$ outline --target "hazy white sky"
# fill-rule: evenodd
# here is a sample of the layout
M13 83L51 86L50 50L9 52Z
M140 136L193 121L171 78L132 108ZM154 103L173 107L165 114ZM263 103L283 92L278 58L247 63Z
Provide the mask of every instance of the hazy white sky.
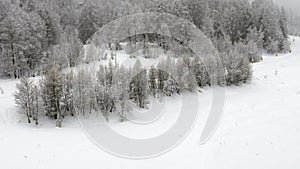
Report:
M295 12L299 14L300 14L300 0L272 0L275 2L279 4L279 5L283 5L284 6L288 9L291 9Z

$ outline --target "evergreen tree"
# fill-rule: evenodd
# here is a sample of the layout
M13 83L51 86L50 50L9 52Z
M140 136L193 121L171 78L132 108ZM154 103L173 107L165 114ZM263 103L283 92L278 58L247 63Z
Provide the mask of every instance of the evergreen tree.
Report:
M234 47L233 47L227 52L221 53L222 59L223 64L226 71L226 79L227 85L239 85L239 84L248 82L252 77L252 69L250 63L249 65L249 60L246 56L241 53Z
M157 83L157 75L158 71L152 66L149 71L149 76L148 74L149 78L149 87L150 93L154 96L152 97L156 97Z
M288 21L286 12L284 7L282 7L280 11L279 22L281 33L282 31L283 38L287 39L288 37L288 30L287 25Z
M87 40L97 31L97 25L96 18L98 18L94 15L96 15L96 9L94 4L87 3L84 7L80 15L79 20L79 28L78 26L79 33L79 37L83 44L86 44Z
M182 58L179 58L176 63L177 72L176 73L176 81L178 82L178 86L180 90L181 93L183 91L185 87L184 86L184 78L183 80L184 73L186 70L185 71L185 66Z
M171 59L169 56L168 59L163 59L159 61L157 68L158 68L157 73L158 85L158 91L161 93L165 92L164 91L165 86L166 88L166 84L165 84L167 80L168 80L170 75L168 74L172 72L170 65L171 67L170 62L171 64Z
M197 57L195 57L194 61L192 63L192 69L194 73L195 79L197 83L198 86L200 87L204 87L208 85L209 85L210 81L209 75L207 70L206 69L206 68L202 61Z
M194 70L192 66L193 60L187 55L186 54L183 58L184 66L184 70L185 70L183 75L182 78L184 85L184 89L186 90L190 90L188 91L193 92L195 91L197 87L197 83L195 77Z
M114 85L114 70L111 63L109 64L109 68L105 66L101 65L100 66L99 70L97 73L97 80L96 89L97 93L95 97L96 97L96 102L102 114L106 119L108 122L110 113L112 113L116 108L115 102L117 102L117 97L115 93L117 93L118 92L113 90L117 90L117 82L116 80Z
M133 99L136 104L141 108L145 108L146 104L147 96L148 96L147 91L147 71L144 69L142 69L142 66L140 61L138 59L133 68L134 77L133 75L130 85L130 98Z
M119 71L119 91L119 98L121 110L121 122L125 120L125 112L127 112L129 111L131 107L129 101L129 83L128 78L129 80L128 70L125 69L127 68L121 67Z
M57 127L61 127L62 117L63 119L62 105L63 87L62 76L58 68L56 67L52 67L47 73L44 78L41 82L42 96L46 113L46 117L47 116L51 118L56 119L56 125Z
M73 85L73 71L66 73L63 75L63 89L62 104L62 108L61 108L64 115L69 115L74 116L75 114L74 99L74 95L73 97L74 92Z
M28 75L34 75L35 68L39 65L40 58L42 50L42 42L44 37L45 29L44 24L40 17L35 13L27 13L17 6L12 5L7 15L0 24L0 39L2 48L6 51L4 57L8 58L3 60L8 62L5 64L7 69L10 76L17 78Z
M73 85L74 91L74 99L75 109L77 113L77 115L82 115L84 116L89 110L88 94L90 85L90 76L86 69L82 68L78 70L77 74L74 79Z
M34 88L33 81L28 78L21 78L21 80L19 84L17 84L17 92L14 94L15 102L21 109L21 111L25 113L27 117L28 123L31 123L35 113L34 108L35 97L35 93Z
M65 32L63 36L63 44L61 44L62 48L64 48L66 53L66 57L68 58L69 67L74 67L79 63L82 49L83 49L83 45L78 37L79 36L78 32L74 27L68 26L65 28Z
M79 18L77 8L76 10L78 3L77 5L77 1L69 0L51 0L53 1L44 2L47 4L52 7L53 7L54 11L59 15L60 23L61 26L63 30L68 26L75 27L77 27Z
M41 6L37 12L43 21L44 21L46 30L45 37L45 47L47 48L52 45L56 45L59 44L60 40L61 32L61 26L59 22L60 19L58 14L56 14L54 10L51 6L50 6L45 4Z

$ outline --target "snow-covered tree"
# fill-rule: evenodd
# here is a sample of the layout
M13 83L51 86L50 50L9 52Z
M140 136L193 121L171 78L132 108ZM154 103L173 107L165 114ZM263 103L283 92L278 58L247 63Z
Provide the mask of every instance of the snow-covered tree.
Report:
M39 65L40 57L42 50L42 41L44 37L45 29L44 24L40 17L35 13L27 13L22 10L19 6L12 5L6 16L0 24L0 39L2 48L7 52L3 56L11 59L6 59L7 63L5 63L7 69L10 76L17 78L28 75L33 75L35 68Z
M197 86L197 82L196 82L194 70L192 66L193 61L192 58L187 55L186 55L182 58L183 62L184 70L185 70L183 75L182 77L182 81L184 85L184 89L190 91L190 92L194 92L196 90Z
M227 85L239 85L239 84L248 82L252 77L252 69L250 64L249 63L249 59L243 54L238 51L239 50L233 47L227 52L222 53L220 54L222 59L223 65L225 69L226 73L226 79Z
M110 66L109 67L101 65L97 73L97 81L95 89L96 93L95 98L96 96L96 102L102 114L106 119L108 122L109 118L109 115L115 111L116 107L116 102L118 102L118 95L117 97L118 91L118 82L116 79L119 77L114 77L114 73L116 73L111 63L109 64Z
M250 40L249 40L247 44L248 45L240 44L241 52L247 56L248 56L249 61L252 62L252 63L261 61L261 49L258 48L256 43L254 41Z
M84 116L89 110L89 98L88 94L91 84L91 80L90 75L85 68L80 68L82 69L79 69L73 81L74 95L74 100L75 108L77 115L82 115Z
M62 88L63 90L62 95L62 99L61 104L62 104L61 108L64 115L69 115L74 116L75 114L74 97L73 80L73 71L71 70L70 72L66 73L64 73L63 78L63 84Z
M270 40L271 38L270 43L270 45L269 43L266 49L268 53L278 53L279 51L279 42L275 40L274 41L271 37Z
M81 58L81 52L83 48L83 45L78 37L79 36L78 32L75 28L68 26L65 29L61 46L65 49L66 57L68 58L68 62L70 67L75 67L79 62Z
M35 100L35 93L33 81L28 78L24 78L26 77L22 78L19 84L17 84L17 91L14 95L15 101L16 104L20 107L21 111L25 113L27 117L28 123L32 123L32 119L37 112L33 111L35 110L34 104Z
M157 88L159 93L162 94L164 90L165 86L165 82L168 78L169 74L167 71L167 60L163 59L164 60L160 60L157 67L157 86L158 86Z
M63 86L62 75L58 68L59 67L52 67L47 73L43 79L42 78L41 84L42 96L46 113L46 117L47 116L51 118L56 119L56 125L57 127L61 127L62 118L63 118L62 106Z
M77 1L69 0L54 0L50 1L46 1L45 3L52 7L53 7L53 9L59 16L60 20L60 24L63 30L68 26L77 27L78 25L79 16L77 8L78 3Z
M180 90L181 93L185 88L184 85L183 75L184 77L184 72L186 71L184 62L182 58L179 58L176 63L177 72L176 73L176 81L178 82L178 86Z
M120 117L120 121L122 122L126 119L126 115L125 113L129 111L131 108L131 106L129 100L129 81L130 77L126 68L122 67L116 67L114 75L113 94L116 111L119 113Z
M45 47L47 47L47 48L52 45L56 45L59 44L60 40L61 33L62 29L60 23L59 24L60 19L58 14L54 11L53 7L49 6L50 5L42 4L37 10L37 12L43 21L44 21L46 30L45 37Z
M149 73L148 77L149 75L149 89L150 93L154 96L152 97L156 97L157 89L157 76L158 72L156 68L155 70L155 67L152 66L150 69L148 75Z
M204 87L210 84L210 78L207 70L205 66L201 60L197 57L195 57L192 63L192 66L191 67L193 71L195 78L196 81L198 86L200 87Z
M136 104L141 108L145 108L147 99L148 99L147 86L147 71L144 69L142 69L142 65L140 61L138 60L137 60L133 68L133 76L131 80L130 87L130 98L133 99Z
M79 37L84 45L87 41L97 30L97 20L96 22L97 15L96 11L97 9L95 5L93 4L87 3L84 7L80 15L79 20L79 29L78 27L79 33Z

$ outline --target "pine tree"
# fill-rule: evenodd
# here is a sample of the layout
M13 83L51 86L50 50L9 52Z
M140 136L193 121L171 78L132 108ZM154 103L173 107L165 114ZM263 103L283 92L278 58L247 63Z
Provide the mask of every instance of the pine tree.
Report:
M284 7L282 6L281 10L280 11L279 25L280 27L281 33L282 31L283 38L287 39L288 37L288 30L287 26L288 20L286 12Z
M195 77L195 76L191 70L189 70L184 74L183 79L185 82L185 89L191 92L194 92L195 91L197 87L197 83Z
M148 34L144 34L143 37L143 47L142 51L143 49L143 54L145 58L150 58L149 45L149 38Z
M166 73L167 73L166 80L164 84L164 88L163 91L167 96L171 96L176 93L178 93L179 95L180 91L178 81L176 80L177 70L176 63L175 59L169 56L165 62L166 66L165 65Z
M41 53L43 51L42 47L42 43L45 33L45 26L43 22L39 16L35 12L27 13L18 6L12 4L10 8L7 15L0 24L0 39L2 46L7 53L3 56L8 58L4 61L7 61L7 69L11 77L18 78L29 75L34 75L35 69L39 64Z
M274 38L269 38L270 40L269 39L270 43L269 41L270 44L268 44L267 49L266 47L268 53L278 53L280 51L279 48L279 42L278 41L273 39Z
M111 87L110 94L111 99L110 106L111 110L107 113L114 113L120 117L120 121L123 122L126 118L126 117L125 113L130 110L129 98L129 94L128 90L129 84L128 80L129 78L127 71L124 67L119 68L119 67L117 64L114 68L113 78L113 82Z
M46 30L45 39L46 42L45 47L47 48L51 46L51 45L55 45L59 44L60 40L61 33L60 33L62 30L61 26L59 22L60 19L58 14L54 11L51 6L44 4L37 10L37 12L43 21L44 21Z
M207 70L206 69L205 65L203 64L203 60L202 62L198 57L195 57L195 59L192 63L192 69L194 73L196 82L199 87L204 87L208 85L209 85L210 81L209 75Z
M44 78L41 82L42 96L46 112L46 116L50 117L51 118L56 119L56 125L57 127L61 127L62 117L63 119L62 109L62 105L63 87L62 76L58 68L56 67L52 67L47 73Z
M129 83L128 78L129 80L128 70L125 69L127 68L121 67L119 71L119 78L120 76L119 83L119 98L121 110L121 122L125 120L125 112L127 112L129 111L131 107L129 101Z
M63 30L68 26L77 27L79 18L77 8L77 1L69 0L62 0L64 1L58 0L54 0L45 2L48 6L49 4L59 16L60 22L60 24Z
M73 97L74 92L73 85L73 72L71 69L71 71L65 74L64 73L63 84L63 89L62 104L62 108L61 108L64 115L69 115L74 116L75 114L74 99L74 95Z
M241 53L235 48L233 47L227 52L229 53L221 53L222 59L223 64L226 71L226 79L227 85L240 85L241 83L245 83L252 79L252 69L250 63L249 65L249 60L246 56Z
M79 20L79 29L78 27L79 33L79 37L84 45L85 44L86 44L88 39L97 31L96 16L94 15L96 15L95 11L96 9L94 5L95 4L91 4L87 3L84 7L80 15Z
M86 69L82 68L79 70L78 70L77 74L74 79L73 85L74 91L74 102L77 115L82 115L84 116L86 112L88 112L89 105L88 100L88 91L90 83L90 78L88 73Z
M150 93L153 95L154 99L156 97L157 83L157 75L158 71L152 66L149 71L149 76L148 74L149 78L149 87Z
M165 81L167 80L169 75L167 71L168 71L167 68L167 61L163 59L164 60L160 60L157 67L157 73L158 85L157 83L158 89L158 91L161 95L164 91L165 85Z
M195 77L194 70L192 66L193 60L187 55L186 54L183 58L185 73L183 75L182 79L184 83L185 90L190 90L188 91L193 92L195 91L197 87L197 83Z
M138 59L133 68L134 77L133 75L130 85L130 98L133 99L136 104L141 108L145 108L146 104L147 96L148 96L147 91L147 71L144 69L142 69L142 66L140 61Z
M62 39L63 39L63 44L60 45L65 49L67 60L68 58L69 65L67 66L71 67L75 67L80 61L81 52L83 48L83 45L78 37L79 35L78 31L73 27L69 26L68 25L65 29L65 32Z
M14 94L15 102L21 109L21 111L25 113L27 117L28 123L31 123L32 121L32 120L34 113L35 115L34 110L35 92L34 89L33 81L28 78L21 78L21 80L19 84L17 84L17 92Z
M26 62L24 55L20 55L22 50L23 43L27 43L22 39L26 39L23 37L26 37L29 32L26 28L25 24L25 20L24 20L20 17L25 15L25 14L21 9L15 6L12 6L4 20L1 22L0 29L0 40L2 44L2 48L6 48L7 54L3 57L10 57L10 60L8 59L4 60L9 62L5 63L7 69L11 77L18 78L20 77L19 72L20 71L18 68L21 63L22 60ZM12 8L14 8L16 13L12 13ZM30 68L24 68L23 66L23 70L27 70Z
M99 70L97 73L97 81L95 89L97 91L96 98L96 102L102 114L106 119L108 122L110 113L113 113L116 108L116 103L117 97L115 93L117 93L117 84L113 83L117 83L114 79L114 69L111 62L109 66L109 67L108 67L101 65L100 66Z
M183 78L185 70L185 65L182 58L179 58L176 63L177 72L176 73L176 81L178 82L178 86L180 90L180 94L184 89L184 82Z
M106 81L105 77L106 71L105 73L105 68L102 64L101 66L100 64L99 69L97 72L97 80L95 89L96 93L96 100L99 110L100 111L104 112L105 111L104 100L104 94L106 90Z

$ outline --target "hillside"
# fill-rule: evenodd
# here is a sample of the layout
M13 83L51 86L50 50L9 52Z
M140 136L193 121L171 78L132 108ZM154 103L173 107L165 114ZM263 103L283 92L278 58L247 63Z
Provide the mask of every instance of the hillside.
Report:
M300 80L298 74L300 70L300 38L296 37L292 46L293 52L289 54L282 54L277 57L270 55L264 56L264 62L253 64L254 76L252 82L241 87L228 87L226 93L226 103L222 121L215 135L204 145L198 145L199 138L205 121L211 100L211 89L205 89L200 95L201 114L190 135L176 148L159 158L138 161L123 159L110 155L99 148L86 136L75 118L66 118L63 129L55 128L55 124L44 122L40 127L34 127L25 123L25 117L17 113L14 104L12 95L15 90L16 80L0 79L0 86L5 94L0 93L0 168L21 168L25 169L46 168L52 169L77 168L141 168L145 169L152 168L184 168L188 166L192 169L205 168L227 169L253 168L276 169L300 167L298 162L300 147L300 116L299 112L300 106ZM173 109L166 108L167 113L154 123L149 126L136 126L128 122L122 124L111 122L112 128L122 134L134 138L145 138L154 136L163 132L172 125L177 116L174 112L178 106L178 98L170 98L169 102Z

